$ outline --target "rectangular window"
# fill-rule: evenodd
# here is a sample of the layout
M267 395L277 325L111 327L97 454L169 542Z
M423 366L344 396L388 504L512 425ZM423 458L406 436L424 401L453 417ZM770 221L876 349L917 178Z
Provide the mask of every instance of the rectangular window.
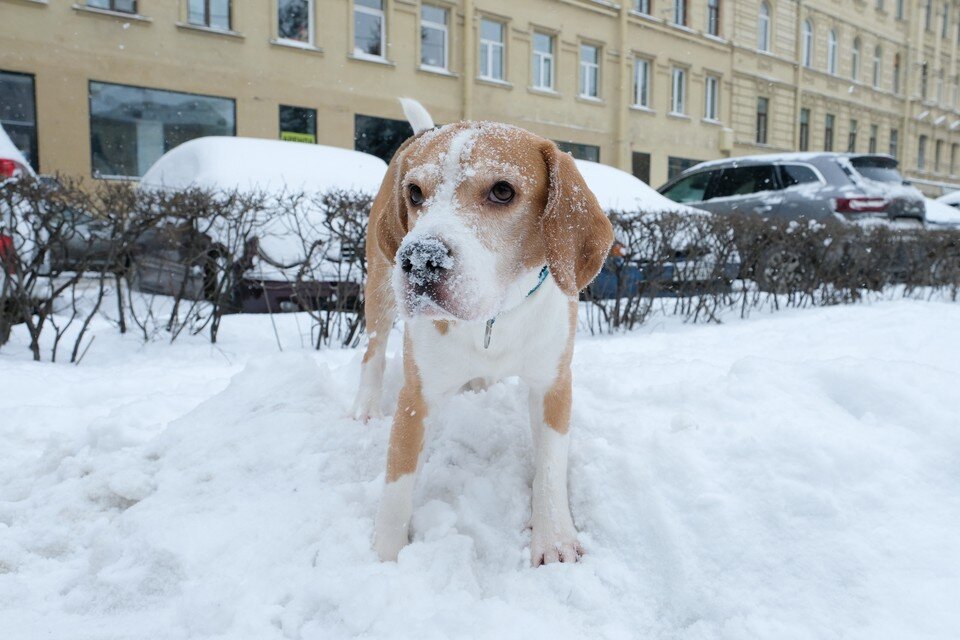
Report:
M849 124L848 139L847 152L851 153L856 151L856 147L858 130L858 121L854 119L851 119Z
M943 145L943 140L935 140L934 167L934 171L939 173L941 168L941 160Z
M677 115L684 115L686 112L685 100L686 102L686 70L679 67L674 67L672 73L671 113Z
M896 18L903 21L905 13L904 9L905 1L903 0L897 0L896 5Z
M650 180L650 175L651 157L649 153L637 152L632 152L632 173L635 177L648 184Z
M279 112L280 139L286 141L312 143L317 143L317 113L315 109L299 107L280 105Z
M650 0L634 0L634 11L642 14L649 15L650 13Z
M832 114L826 114L825 118L824 141L824 151L833 151L833 144L835 121L835 116Z
M421 8L421 37L420 58L421 66L433 69L448 71L449 30L448 32L449 11L445 8L424 4Z
M950 157L949 172L951 176L956 174L956 163L958 152L958 144L956 143L951 144Z
M719 121L719 92L720 82L718 77L710 75L705 76L705 94L704 117L706 120L715 121Z
M768 121L769 99L765 97L759 97L757 102L756 121L756 140L757 144L767 144L768 138Z
M188 7L188 22L193 25L202 26L214 29L229 31L231 27L231 0L189 0Z
M673 0L673 23L677 25L686 26L686 0Z
M556 144L561 151L571 154L575 159L586 160L594 162L600 162L600 147L598 146L562 141L557 141Z
M634 106L646 108L650 108L650 95L651 63L649 60L640 58L635 59L634 88Z
M504 81L504 43L505 25L499 22L482 18L480 28L480 78Z
M118 12L136 14L136 0L87 0L86 6L96 8Z
M534 31L533 38L533 87L546 90L554 90L554 36Z
M924 135L919 136L918 147L917 166L919 170L925 170L926 166L926 156L927 136Z
M878 140L879 130L878 125L872 124L870 127L870 136L868 142L868 152L872 154L877 152L878 144Z
M384 58L386 54L384 4L383 0L354 0L354 56Z
M707 34L715 36L719 36L719 26L720 22L719 9L719 0L708 0L707 5Z
M810 110L807 108L802 108L800 112L799 132L798 149L804 152L809 150L809 136L810 114Z
M580 44L580 81L579 96L586 98L599 98L599 73L600 51L599 47L587 44Z
M314 0L277 0L278 18L278 38L309 44L313 44L314 40L313 25Z
M895 158L898 158L899 150L899 134L898 129L890 129L889 151L889 155Z
M408 121L382 118L378 117L355 114L355 149L376 156L389 163L396 151L406 139L413 135L413 131Z
M235 117L235 101L231 99L90 81L89 86L90 138L93 176L98 177L133 178L142 176L161 155L184 142L204 136L232 136L236 134Z
M0 71L0 123L12 141L35 171L39 171L34 75Z
M942 38L946 38L948 36L949 26L949 4L945 2L942 9L941 36Z
M698 160L678 157L668 156L668 180L672 179L684 171L702 162L702 160Z

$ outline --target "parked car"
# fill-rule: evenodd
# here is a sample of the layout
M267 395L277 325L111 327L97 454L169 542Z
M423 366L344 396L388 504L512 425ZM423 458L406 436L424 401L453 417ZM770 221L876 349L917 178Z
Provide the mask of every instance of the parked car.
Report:
M277 198L293 193L303 193L309 198L335 189L375 196L388 166L381 159L361 152L313 144L235 137L206 137L189 141L164 154L143 176L139 188L171 191L195 188L225 193L237 191L255 193ZM361 285L359 269L354 269L345 282L344 271L335 261L353 259L353 252L327 251L323 257L330 265L313 265L306 280L302 268L310 259L301 237L304 218L314 232L322 226L314 217L318 215L306 201L298 212L285 211L263 214L254 224L254 234L246 244L246 267L232 287L238 309L244 312L270 312L334 306L347 298L359 301ZM208 257L208 262L196 261L197 251L178 252L175 247L163 252L145 250L137 253L133 267L135 285L143 290L174 294L186 282L188 295L200 297L210 286L210 261L222 258L219 252L231 245L213 229L199 239L191 236L189 229L177 229L171 232L184 234L183 248L187 243L206 242L210 250L198 252ZM319 243L336 243L336 238L317 237ZM171 233L160 228L157 233Z
M947 194L939 198L935 199L926 198L925 201L927 227L933 229L960 229L960 191Z
M596 299L608 299L639 291L657 295L673 295L726 286L736 277L740 268L738 256L729 256L722 265L716 248L706 239L692 232L693 224L688 229L680 225L672 238L643 238L641 246L627 247L627 238L617 238L611 254L586 294ZM616 168L585 160L576 160L576 164L591 191L595 194L602 208L609 213L651 221L655 217L670 213L691 218L710 216L708 212L671 201L632 175Z
M898 228L919 228L924 224L926 207L923 195L902 178L895 158L880 154L814 152L748 156L701 163L680 174L659 188L659 192L672 200L720 214L746 213L783 221L814 221L835 220L850 224L867 225L883 224ZM811 258L768 239L738 238L742 256L752 256L743 266L742 277L754 279L763 290L784 291L802 287L812 271L805 262ZM902 243L897 261L887 266L890 277L896 279L905 274L916 259L913 244ZM836 242L828 252L824 260L846 260L859 249L850 243ZM762 252L751 252L747 249L763 241L766 245Z

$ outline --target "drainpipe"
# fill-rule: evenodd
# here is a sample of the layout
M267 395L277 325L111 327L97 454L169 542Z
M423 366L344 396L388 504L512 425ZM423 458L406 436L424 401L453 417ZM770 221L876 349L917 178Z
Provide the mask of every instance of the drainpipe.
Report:
M472 120L472 108L474 83L476 72L476 47L474 43L475 32L474 27L474 0L464 0L464 23L463 46L463 84L461 116L464 120Z

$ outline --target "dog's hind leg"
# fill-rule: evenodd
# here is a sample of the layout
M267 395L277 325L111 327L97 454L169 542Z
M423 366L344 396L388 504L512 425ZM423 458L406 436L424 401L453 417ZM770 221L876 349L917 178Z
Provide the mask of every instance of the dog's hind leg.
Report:
M368 252L368 275L365 291L364 307L367 332L369 337L367 346L362 360L360 385L352 409L353 417L364 422L382 416L381 401L387 342L396 314L396 307L390 282L391 265L376 251Z

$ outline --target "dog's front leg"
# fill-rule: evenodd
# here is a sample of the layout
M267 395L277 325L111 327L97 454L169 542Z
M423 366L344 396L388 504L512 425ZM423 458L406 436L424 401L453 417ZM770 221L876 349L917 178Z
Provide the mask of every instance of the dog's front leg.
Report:
M583 553L569 508L567 474L570 413L572 394L571 373L567 365L552 386L545 390L530 389L531 418L536 464L532 493L532 514L531 561L533 566L554 562L576 562Z
M403 357L405 378L394 417L390 436L387 460L386 481L375 524L374 547L380 559L396 561L399 551L409 542L409 525L413 508L412 502L414 486L424 439L424 428L427 411L418 370L414 361L409 337L405 336Z

